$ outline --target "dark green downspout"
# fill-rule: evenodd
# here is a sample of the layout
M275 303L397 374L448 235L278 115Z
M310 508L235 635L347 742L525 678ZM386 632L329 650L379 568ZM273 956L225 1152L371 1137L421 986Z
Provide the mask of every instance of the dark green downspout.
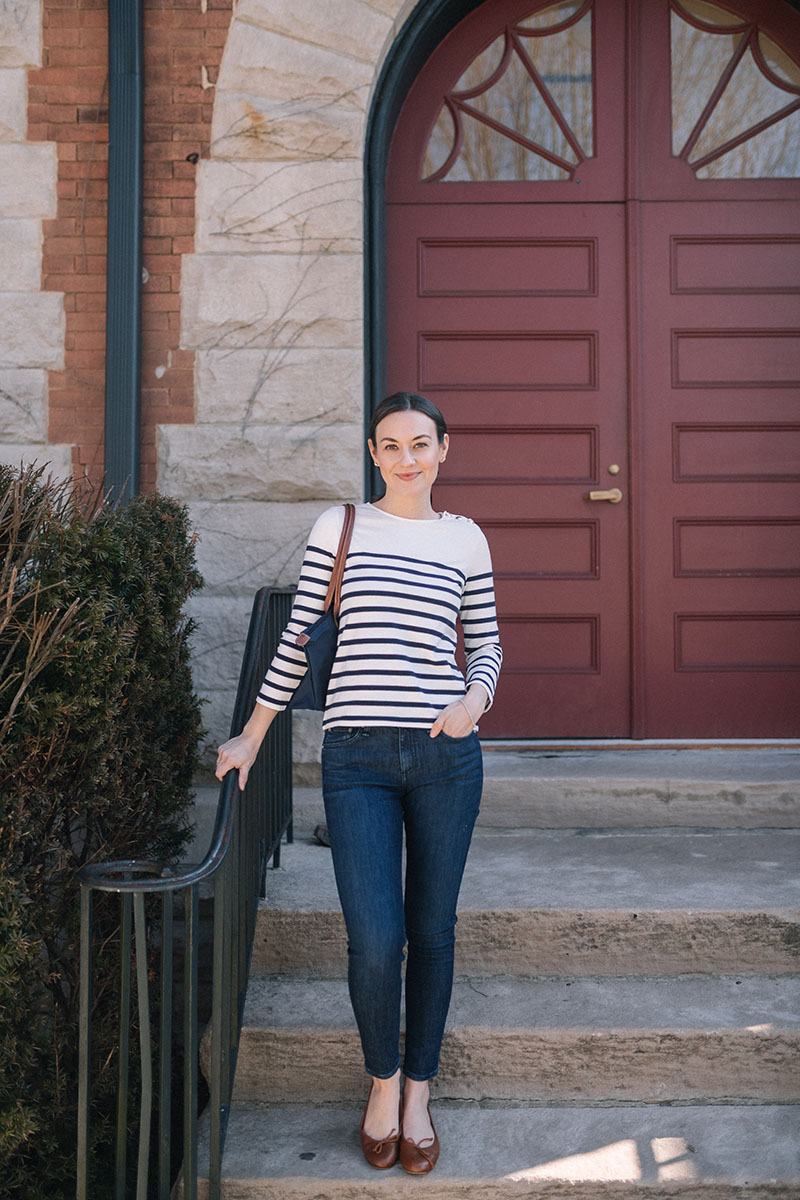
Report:
M105 409L105 488L113 500L129 499L138 493L140 477L142 223L141 214L143 123L143 43L142 0L109 0L109 141Z

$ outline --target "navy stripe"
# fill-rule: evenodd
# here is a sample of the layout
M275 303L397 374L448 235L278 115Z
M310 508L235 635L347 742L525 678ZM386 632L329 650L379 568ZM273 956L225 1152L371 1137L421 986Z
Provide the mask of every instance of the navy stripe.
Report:
M451 565L435 561L409 558L404 556L379 554L374 552L358 552L352 551L348 557L348 564L352 561L354 566L359 564L355 561L361 558L366 559L370 569L379 568L386 562L414 563L416 567L427 566L440 571L450 572L463 580L467 578L465 574L457 568ZM429 573L409 567L404 569L404 573L411 575L428 575Z
M342 594L351 597L366 594L372 596L392 596L399 595L407 598L409 592L408 581L401 577L383 582L399 585L402 589L398 592L386 586L376 587L378 581L373 577L364 580L360 579L358 581L343 579ZM434 592L440 592L456 601L456 611L461 599L461 588L431 585L426 585L424 592L420 589L420 595L427 597ZM356 587L365 582L372 585L367 592L357 591Z

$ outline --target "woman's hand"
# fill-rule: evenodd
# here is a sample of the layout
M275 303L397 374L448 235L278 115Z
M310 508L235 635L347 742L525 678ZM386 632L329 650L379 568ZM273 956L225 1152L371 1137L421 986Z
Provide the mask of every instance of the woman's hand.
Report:
M261 741L243 734L229 740L219 747L215 772L218 779L222 780L231 769L239 769L239 784L240 790L244 789L251 768L257 756Z
M451 703L442 710L430 730L430 736L436 738L441 731L454 738L467 737L473 730L479 717L484 711L488 697L484 688L478 684L473 684L464 697Z
M219 747L215 772L217 778L221 780L231 769L239 769L239 790L244 790L250 770L256 758L263 740L272 722L277 715L276 710L257 704L241 734L229 740Z

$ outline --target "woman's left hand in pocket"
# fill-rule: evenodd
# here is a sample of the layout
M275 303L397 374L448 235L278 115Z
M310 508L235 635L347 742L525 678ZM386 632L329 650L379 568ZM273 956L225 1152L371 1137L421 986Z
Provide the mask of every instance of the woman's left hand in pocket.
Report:
M450 704L442 710L432 726L429 734L433 739L441 732L445 732L449 737L458 738L466 737L473 731L475 724L471 717L466 701L458 700Z

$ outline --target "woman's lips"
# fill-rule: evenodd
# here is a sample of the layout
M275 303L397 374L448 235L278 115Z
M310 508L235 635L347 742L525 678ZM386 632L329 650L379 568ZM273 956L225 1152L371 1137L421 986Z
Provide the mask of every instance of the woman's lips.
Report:
M419 476L420 472L413 472L409 473L397 473L397 477L402 480L407 481L411 480Z

